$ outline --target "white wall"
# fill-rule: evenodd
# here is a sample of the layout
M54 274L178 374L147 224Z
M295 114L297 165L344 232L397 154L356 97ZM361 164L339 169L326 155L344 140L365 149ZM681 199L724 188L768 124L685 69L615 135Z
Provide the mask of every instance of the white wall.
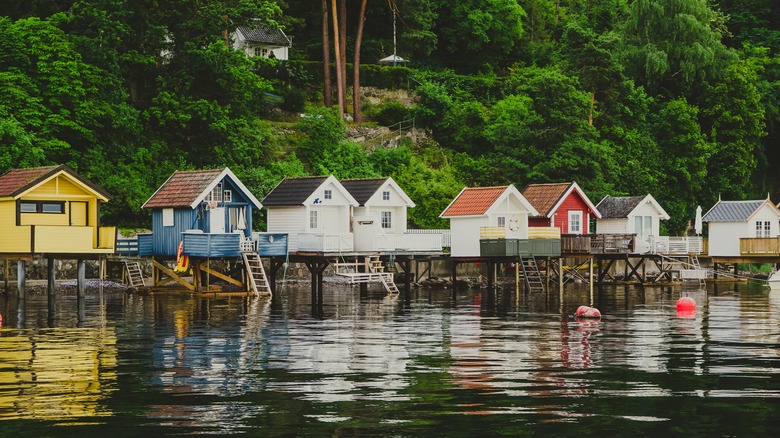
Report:
M770 236L774 237L780 235L780 222L778 221L778 217L775 211L768 205L764 205L755 215L748 224L746 224L747 237L756 237L756 227L755 223L758 221L770 221Z
M633 233L633 231L629 231L628 220L624 218L608 218L604 219L596 219L596 234L628 234ZM631 227L633 228L633 224Z
M480 228L486 226L491 226L487 217L483 216L482 217L450 218L450 226L452 239L451 246L451 257L476 257L480 256Z
M298 234L307 232L308 222L308 214L307 209L303 206L281 206L277 207L267 207L267 232L288 233L288 251L296 251L298 243Z
M748 237L747 226L745 222L708 222L709 235L708 242L708 252L710 256L740 256L740 250L739 239L742 237Z

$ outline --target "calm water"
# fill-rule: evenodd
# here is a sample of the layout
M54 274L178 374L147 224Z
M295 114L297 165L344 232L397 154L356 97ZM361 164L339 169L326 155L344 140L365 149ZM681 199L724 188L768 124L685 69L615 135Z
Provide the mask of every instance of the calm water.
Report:
M587 286L568 285L564 295L462 290L454 297L449 290L414 290L408 300L388 298L376 288L362 299L358 289L326 284L324 307L311 307L308 287L288 288L274 300L237 298L201 299L171 295L143 296L136 295L88 296L83 320L77 317L75 297L58 297L56 318L49 320L46 296L29 296L22 312L13 297L0 297L3 327L0 331L0 436L148 436L200 434L244 434L248 436L526 436L778 436L780 423L780 294L758 284L719 285L701 289L676 288L604 287L592 297L605 316L601 321L575 321L570 315L589 300ZM674 301L686 293L699 303L695 315L677 315Z

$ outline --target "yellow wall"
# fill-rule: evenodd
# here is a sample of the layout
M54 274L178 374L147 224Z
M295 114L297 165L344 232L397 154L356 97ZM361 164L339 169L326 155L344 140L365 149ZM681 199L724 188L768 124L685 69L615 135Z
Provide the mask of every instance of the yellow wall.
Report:
M109 248L113 250L113 236L109 237L102 234L112 232L108 230L101 231L100 241L98 246L98 197L91 190L79 184L64 174L60 174L47 181L22 195L19 199L23 201L51 201L64 202L64 214L32 213L21 213L20 218L21 226L16 226L16 199L8 199L0 201L0 253L30 252L31 226L36 226L34 252L52 252L75 253L105 252ZM70 226L70 201L88 202L87 220L88 226ZM103 251L94 251L99 245Z

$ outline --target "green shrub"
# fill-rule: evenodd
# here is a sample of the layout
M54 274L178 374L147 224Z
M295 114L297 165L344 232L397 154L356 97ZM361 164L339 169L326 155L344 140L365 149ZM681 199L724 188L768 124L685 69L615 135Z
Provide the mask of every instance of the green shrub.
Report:
M399 102L395 101L389 101L391 102L386 102L378 106L373 112L374 114L372 118L374 120L379 124L385 126L391 126L400 122L405 119L410 117L411 109Z

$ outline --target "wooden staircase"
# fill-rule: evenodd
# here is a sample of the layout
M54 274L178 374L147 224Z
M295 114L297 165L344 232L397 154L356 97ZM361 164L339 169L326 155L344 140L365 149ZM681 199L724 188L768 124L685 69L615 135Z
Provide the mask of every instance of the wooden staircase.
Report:
M242 252L247 278L251 291L257 294L264 294L271 295L272 291L265 272L262 261L256 252Z
M532 292L544 292L545 288L542 277L535 259L531 254L521 255L519 262L521 265L522 273L525 283L527 291Z
M124 261L125 269L127 274L127 278L129 285L133 288L144 287L145 285L142 271L140 267L140 263L136 261Z
M379 257L380 256L366 256L366 265L370 273L379 273L379 279L388 293L392 295L396 295L400 292L394 281L392 273L385 273L385 268Z

